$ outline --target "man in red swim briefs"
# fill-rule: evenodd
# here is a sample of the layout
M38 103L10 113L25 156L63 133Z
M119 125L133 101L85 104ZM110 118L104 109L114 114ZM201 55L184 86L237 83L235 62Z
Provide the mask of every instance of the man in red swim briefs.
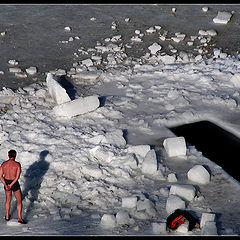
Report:
M11 149L8 153L9 160L3 162L0 168L0 179L4 186L6 198L5 206L6 212L5 220L8 221L10 220L10 215L9 213L10 209L10 205L12 197L12 192L13 192L17 201L18 222L23 224L27 223L23 220L21 215L22 211L22 195L20 187L18 180L20 176L21 172L21 167L20 163L15 161L16 155L16 151Z

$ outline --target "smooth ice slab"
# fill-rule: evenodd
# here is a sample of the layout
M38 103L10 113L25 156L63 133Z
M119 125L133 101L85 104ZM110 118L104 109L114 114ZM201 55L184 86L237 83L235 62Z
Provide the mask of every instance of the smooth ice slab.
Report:
M50 73L48 73L47 76L46 81L49 93L54 100L55 100L57 104L60 104L65 103L71 101L71 100L66 91L60 84L54 76Z
M53 108L54 113L56 116L71 117L87 113L92 111L98 108L100 104L99 100L97 96L87 96L89 97L75 99L75 100L58 105Z
M216 23L223 24L227 24L230 20L232 16L232 14L227 12L218 12L217 16L213 19L213 22Z
M186 145L185 138L183 137L174 137L172 138L168 138L164 140L163 145L169 157L184 156L186 155Z

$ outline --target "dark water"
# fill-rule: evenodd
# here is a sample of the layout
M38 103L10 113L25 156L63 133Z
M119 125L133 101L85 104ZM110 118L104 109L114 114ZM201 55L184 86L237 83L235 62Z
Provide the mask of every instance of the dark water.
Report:
M169 129L172 131L178 136L184 136L187 143L197 148L197 150L201 151L204 156L213 161L223 168L227 173L237 180L240 181L239 169L238 169L240 149L240 139L231 133L212 123L208 121L201 121L176 127Z
M145 4L126 5L116 4L72 4L66 5L30 4L20 5L6 4L0 6L0 32L6 31L8 33L4 36L0 36L0 52L1 56L0 65L0 70L4 71L5 75L0 75L0 90L3 86L15 89L20 86L24 86L35 81L42 81L46 79L45 72L59 68L68 70L72 67L72 63L82 59L74 56L78 48L83 47L87 48L96 46L96 41L104 42L105 38L121 34L124 43L130 42L131 37L135 35L135 30L139 30L143 33L148 28L159 24L164 29L169 31L168 36L171 37L177 32L181 32L189 35L197 35L200 29L206 30L215 29L218 33L213 42L217 47L221 47L231 54L235 54L239 49L240 11L240 5L231 5L183 4L179 5L175 4L170 5L162 4L149 5ZM22 79L16 77L8 71L8 60L15 59L19 61L19 67L24 70L31 66L36 66L40 72L35 76ZM143 37L143 43L135 43L131 49L126 49L127 55L135 57L139 57L148 51L147 47L154 42L159 41L158 34L153 34ZM218 11L235 11L231 20L227 25L214 24L212 20L217 14ZM198 54L194 49L196 46L189 47L185 44L187 40L176 44L172 41L159 42L163 47L163 51L169 51L168 47L169 43L179 50L184 50ZM79 36L81 40L75 40L66 44L58 42L75 36ZM116 30L111 29L112 22L116 22L118 26ZM209 12L203 12L201 8L206 5L209 7ZM65 26L70 26L73 30L69 32L64 31ZM176 7L176 14L171 11L172 7ZM96 18L96 21L90 21L92 17ZM125 22L125 18L130 18L129 22ZM209 51L215 46L209 46Z

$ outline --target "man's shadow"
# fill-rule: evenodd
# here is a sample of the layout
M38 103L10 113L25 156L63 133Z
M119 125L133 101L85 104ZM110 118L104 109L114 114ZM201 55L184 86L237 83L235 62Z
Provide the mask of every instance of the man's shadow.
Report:
M24 176L25 177L25 181L22 193L22 201L27 196L30 201L25 211L25 215L23 217L26 221L27 219L29 214L33 208L34 207L34 203L38 198L39 188L40 190L42 180L49 167L49 163L45 160L46 157L49 153L49 151L45 150L40 153L40 155L39 160L33 163L27 170Z

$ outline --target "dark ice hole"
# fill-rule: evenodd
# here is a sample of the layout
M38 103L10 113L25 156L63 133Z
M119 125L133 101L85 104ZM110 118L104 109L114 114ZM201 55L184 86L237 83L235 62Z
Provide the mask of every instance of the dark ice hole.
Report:
M230 175L237 180L240 181L240 176L239 171L238 162L240 158L240 139L231 133L212 123L208 121L201 121L193 123L170 128L171 131L178 136L182 136L185 137L186 143L196 147L197 150L202 152L203 155L220 166Z

